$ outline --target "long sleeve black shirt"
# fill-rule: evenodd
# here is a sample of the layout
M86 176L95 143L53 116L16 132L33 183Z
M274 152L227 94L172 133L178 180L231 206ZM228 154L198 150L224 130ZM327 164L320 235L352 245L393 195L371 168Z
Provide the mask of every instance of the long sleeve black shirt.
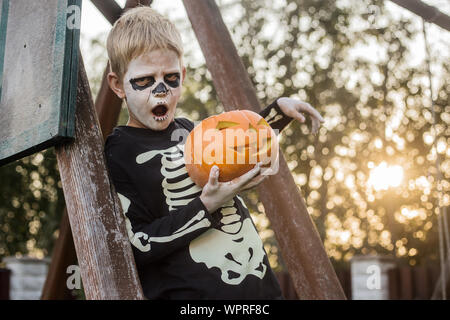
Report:
M105 154L110 175L121 202L125 216L128 235L131 242L139 275L145 296L149 299L277 299L282 298L279 285L269 264L265 250L246 206L241 197L237 196L216 211L211 213L207 210L200 199L201 188L194 184L187 173L183 157L184 146L182 141L173 138L174 131L180 129L190 131L195 126L188 119L177 118L163 131L119 125L107 139L105 145ZM259 112L273 128L281 130L290 122L291 118L284 116L276 102Z

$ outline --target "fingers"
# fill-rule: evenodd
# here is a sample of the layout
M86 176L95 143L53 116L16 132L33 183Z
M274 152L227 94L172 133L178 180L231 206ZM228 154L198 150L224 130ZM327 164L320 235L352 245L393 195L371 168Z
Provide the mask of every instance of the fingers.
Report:
M293 114L293 118L294 118L299 121L299 122L304 123L306 119L305 118L299 111L295 110Z
M315 119L312 119L312 127L311 132L312 134L316 134L318 131L320 124L319 120Z
M310 114L311 118L312 126L311 131L312 135L317 133L321 123L325 121L318 111L314 108L308 103L304 102L300 102L299 107L300 105L300 110ZM301 122L305 122L305 117L297 110L295 118Z
M318 111L314 108L308 103L304 102L300 102L300 110L308 113L314 118L319 119L317 120L323 123L325 121Z
M213 166L210 171L209 179L208 180L208 184L212 186L217 186L219 182L218 183L219 173L219 169L217 166Z
M259 174L261 169L260 170L261 164L259 163L257 164L256 164L254 168L241 176L233 180L233 183L237 189L241 189L242 187L248 183L255 177Z
M311 132L312 134L316 134L318 132L318 128L320 127L321 120L313 116L311 116L311 121L312 125ZM305 118L300 112L296 111L294 114L294 118L300 122L303 123L305 122Z

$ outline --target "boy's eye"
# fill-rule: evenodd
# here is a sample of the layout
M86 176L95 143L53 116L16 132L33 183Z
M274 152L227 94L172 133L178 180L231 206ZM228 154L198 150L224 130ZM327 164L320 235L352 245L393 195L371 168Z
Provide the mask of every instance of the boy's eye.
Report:
M174 81L178 79L178 74L170 74L172 75L167 75L166 78L166 80L170 81Z
M180 83L179 78L180 80L180 74L178 73L172 73L174 74L169 74L164 77L165 82L170 86L174 88L178 87Z
M130 82L134 90L143 90L147 88L152 86L155 82L155 80L153 76L147 76L149 77L144 77L135 79L131 79Z

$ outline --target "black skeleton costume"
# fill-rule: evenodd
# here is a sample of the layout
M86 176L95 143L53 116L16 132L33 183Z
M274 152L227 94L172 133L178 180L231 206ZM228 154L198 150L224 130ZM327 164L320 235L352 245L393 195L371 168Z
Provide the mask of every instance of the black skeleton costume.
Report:
M261 240L251 218L248 210L241 197L237 196L213 213L208 212L200 199L201 188L193 183L186 171L183 154L184 142L174 138L178 129L185 130L186 134L195 127L192 122L183 118L176 118L166 129L161 131L127 126L118 126L106 140L105 151L108 168L122 205L125 216L128 235L132 245L139 275L145 296L149 299L282 299L280 288L275 276L271 269ZM260 113L273 128L281 131L292 119L283 114L275 101Z

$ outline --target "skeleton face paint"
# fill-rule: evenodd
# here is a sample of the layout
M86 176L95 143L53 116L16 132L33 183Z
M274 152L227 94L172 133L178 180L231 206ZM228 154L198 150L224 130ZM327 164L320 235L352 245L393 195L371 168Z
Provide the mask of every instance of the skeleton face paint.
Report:
M155 80L153 76L149 76L151 77L145 77L137 79L131 79L130 82L134 90L138 90L141 91L152 86L155 82Z
M153 130L164 130L173 121L177 103L181 95L182 69L180 65L180 61L176 53L171 50L155 50L140 56L131 61L123 80L124 89L126 97L126 101L130 112L130 120L128 125L136 127L149 128Z

